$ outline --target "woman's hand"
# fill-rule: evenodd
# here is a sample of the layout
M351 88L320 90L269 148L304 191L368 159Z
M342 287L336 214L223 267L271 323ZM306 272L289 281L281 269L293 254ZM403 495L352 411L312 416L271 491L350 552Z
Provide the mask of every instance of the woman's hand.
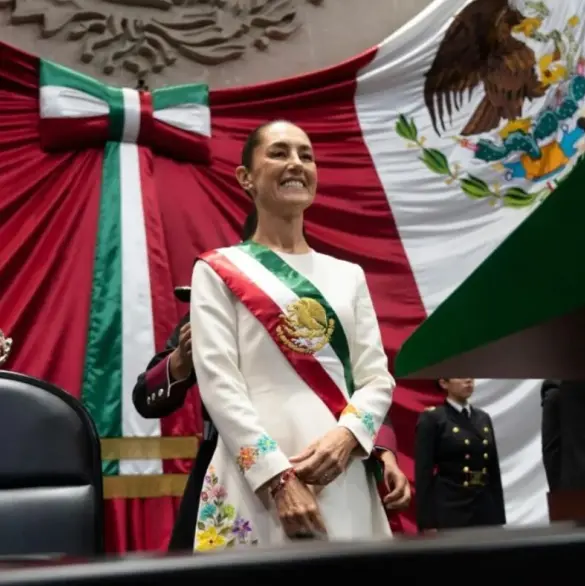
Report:
M311 490L293 474L274 494L274 502L285 533L289 538L326 535L325 525L321 516L315 496Z
M384 504L387 509L392 510L399 510L407 508L411 499L411 492L409 483L405 475L399 468L393 453L389 451L386 451L381 454L380 458L383 464L383 470L384 482L389 493L384 497Z
M294 465L297 477L307 484L320 485L326 485L330 483L345 470L352 453L358 445L356 438L347 428L339 426L330 431L321 438L309 446L302 453L288 459Z

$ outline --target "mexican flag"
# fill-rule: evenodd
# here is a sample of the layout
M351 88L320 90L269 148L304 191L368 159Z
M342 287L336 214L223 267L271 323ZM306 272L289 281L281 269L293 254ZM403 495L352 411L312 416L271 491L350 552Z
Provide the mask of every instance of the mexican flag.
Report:
M581 152L585 125L580 115L585 97L584 26L581 21L585 0L522 2L511 0L436 0L407 25L372 50L334 67L304 76L256 86L209 92L210 137L204 140L210 156L194 159L184 155L192 150L173 148L173 140L117 136L111 148L113 119L131 111L117 106L93 114L106 122L93 144L44 144L42 98L42 61L0 44L0 140L0 215L8 219L0 225L0 282L9 284L0 297L0 328L14 340L9 368L47 379L83 398L84 382L102 375L104 397L91 405L95 414L116 413L120 438L192 435L192 407L173 416L172 425L141 421L135 413L111 410L113 404L128 404L134 373L144 367L185 310L168 298L173 286L188 284L194 256L212 248L235 244L250 204L233 177L247 133L269 119L288 119L304 128L313 141L319 172L319 194L305 221L313 248L360 264L366 272L391 366L402 341L549 196L574 166ZM480 380L473 401L492 415L499 449L509 524L546 521L545 478L541 467L539 381ZM412 480L415 423L422 408L442 400L431 382L399 381L391 413L398 437L401 465ZM143 158L119 164L120 177L148 178L148 188L127 198L123 191L111 192L116 174L106 166L109 149L125 149L128 144L137 144ZM92 329L96 288L108 288L114 276L120 284L115 300L103 294L101 312L113 312L112 328ZM108 471L117 476L163 476L168 472L157 457L149 463L132 462ZM168 516L162 529L154 515L132 505L146 535L168 530L172 521ZM140 326L128 334L120 307L125 303ZM154 291L166 299L158 335ZM154 117L156 92L128 99L147 101L150 122ZM78 123L70 110L62 109L61 127ZM506 283L493 283L494 300L506 295ZM114 330L117 340L127 340L123 353L113 351ZM403 530L413 530L412 514L401 517ZM117 364L103 371L108 353L116 355ZM103 222L109 222L110 237L102 239ZM96 280L96 270L102 259L106 265ZM126 210L143 210L125 220ZM102 213L115 200L117 211ZM120 508L110 514L121 524ZM57 102L47 99L47 112Z

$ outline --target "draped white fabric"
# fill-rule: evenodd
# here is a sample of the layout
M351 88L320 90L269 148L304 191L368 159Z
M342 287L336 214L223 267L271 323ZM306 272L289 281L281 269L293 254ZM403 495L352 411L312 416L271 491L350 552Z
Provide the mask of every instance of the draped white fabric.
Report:
M526 19L512 31L511 55L521 42L534 52L534 68L545 95L523 100L521 118L511 123L503 117L493 129L461 134L486 94L480 81L469 100L466 89L458 112L454 106L460 102L451 96L452 120L443 97L445 130L438 124L440 136L434 129L424 98L425 75L429 71L453 18L472 2L461 0L438 0L381 45L375 59L359 73L356 106L364 137L385 190L426 311L429 315L554 189L555 183L569 171L582 151L583 133L577 122L582 112L585 90L580 90L585 68L581 56L585 35L585 0L547 0L536 3L510 0ZM540 381L479 380L473 400L476 405L488 411L493 418L500 455L509 525L547 522L546 481L542 465L540 435ZM473 62L473 34L466 33L450 40L451 59L445 63L445 78L449 69L463 72L458 80L464 79L466 64ZM506 283L493 283L493 297L507 296ZM504 76L492 79L504 92L512 80ZM545 112L552 112L558 126L545 129ZM575 106L567 110L568 99Z

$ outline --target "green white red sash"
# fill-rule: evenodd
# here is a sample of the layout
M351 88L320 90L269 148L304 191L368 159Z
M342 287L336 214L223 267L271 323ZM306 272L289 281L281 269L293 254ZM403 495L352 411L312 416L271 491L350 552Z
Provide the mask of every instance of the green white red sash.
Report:
M275 342L284 356L299 376L320 398L337 420L349 404L349 400L355 389L347 338L341 323L334 310L320 291L305 277L288 264L278 255L264 246L248 241L238 246L210 251L199 258L209 264L230 290L258 320ZM328 344L313 353L295 351L282 341L282 322L291 305L304 298L317 300L325 311L328 324L332 319L334 324ZM369 461L379 484L382 479L380 463L372 457ZM385 489L380 483L379 489L382 497Z
M247 242L238 246L209 252L200 258L208 263L221 278L232 292L258 320L271 336L285 357L300 377L321 399L335 417L339 419L354 389L347 339L341 323L329 303L315 286L270 249L252 242ZM315 299L325 309L328 324L332 319L334 324L329 343L314 353L296 351L282 341L283 318L290 310L291 305L304 298Z

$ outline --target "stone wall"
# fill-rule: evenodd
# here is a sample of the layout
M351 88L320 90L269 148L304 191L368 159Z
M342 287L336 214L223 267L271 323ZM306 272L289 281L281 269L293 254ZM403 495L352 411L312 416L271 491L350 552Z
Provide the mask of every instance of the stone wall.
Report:
M380 42L429 4L431 0L0 0L0 40L115 84L135 86L141 77L151 89L169 84L206 81L214 88L252 84L295 75L336 64Z

